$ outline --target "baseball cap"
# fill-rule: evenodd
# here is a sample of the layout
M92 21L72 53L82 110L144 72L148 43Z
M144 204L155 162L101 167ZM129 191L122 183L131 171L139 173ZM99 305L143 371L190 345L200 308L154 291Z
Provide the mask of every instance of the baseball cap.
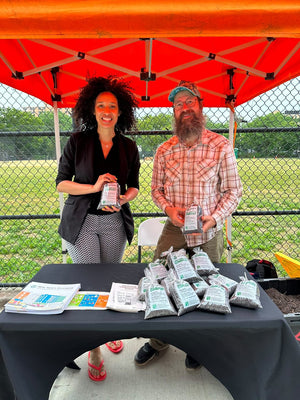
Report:
M180 84L170 92L168 99L169 101L174 102L174 99L177 93L178 93L181 91L187 91L191 93L193 95L201 99L201 96L199 91L195 83L188 81L182 80L178 83Z

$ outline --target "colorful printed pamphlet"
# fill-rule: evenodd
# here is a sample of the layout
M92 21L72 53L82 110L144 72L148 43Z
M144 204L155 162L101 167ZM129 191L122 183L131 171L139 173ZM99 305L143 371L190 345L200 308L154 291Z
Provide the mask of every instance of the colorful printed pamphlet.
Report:
M79 291L68 305L67 310L105 310L107 309L106 305L109 297L109 292L87 291Z
M58 314L64 311L74 296L81 287L80 283L72 284L55 284L35 282L31 282L23 288L24 289L15 296L7 303L5 305L5 311L15 313L44 314Z

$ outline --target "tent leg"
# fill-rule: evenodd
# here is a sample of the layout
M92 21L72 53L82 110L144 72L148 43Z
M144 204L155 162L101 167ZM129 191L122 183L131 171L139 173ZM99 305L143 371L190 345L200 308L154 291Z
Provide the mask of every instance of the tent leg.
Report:
M56 157L57 164L58 166L59 162L61 155L60 135L59 126L58 110L56 101L55 100L53 104L54 116L54 121L55 137ZM62 253L63 263L66 263L67 259L66 253L67 255L67 253L65 241L66 240L62 239ZM60 217L61 216L64 204L64 200L63 193L59 193Z
M227 257L226 262L231 264L232 260L232 248L231 244L232 240L232 215L227 218L226 230L227 250ZM233 147L234 129L234 115L233 110L229 109L230 114L229 117L229 140Z

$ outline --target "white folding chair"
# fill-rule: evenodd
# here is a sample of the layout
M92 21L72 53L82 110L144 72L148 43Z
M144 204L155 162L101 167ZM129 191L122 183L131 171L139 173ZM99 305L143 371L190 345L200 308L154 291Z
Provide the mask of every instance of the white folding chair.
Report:
M159 237L163 229L167 217L156 217L154 218L150 218L146 220L141 223L138 229L138 262L141 263L141 254L142 246L150 246L148 247L156 246Z

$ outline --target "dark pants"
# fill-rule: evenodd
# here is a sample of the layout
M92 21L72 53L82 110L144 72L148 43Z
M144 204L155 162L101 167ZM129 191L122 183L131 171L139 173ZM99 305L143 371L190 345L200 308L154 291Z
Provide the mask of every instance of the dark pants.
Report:
M167 219L160 237L158 241L154 256L154 260L160 258L161 253L168 250L172 246L174 252L183 248L187 250L193 250L188 248L185 238L180 228L173 225L169 219ZM211 261L216 263L220 262L221 258L224 248L224 240L223 231L219 230L214 238L203 244L199 245L202 250L207 253Z

